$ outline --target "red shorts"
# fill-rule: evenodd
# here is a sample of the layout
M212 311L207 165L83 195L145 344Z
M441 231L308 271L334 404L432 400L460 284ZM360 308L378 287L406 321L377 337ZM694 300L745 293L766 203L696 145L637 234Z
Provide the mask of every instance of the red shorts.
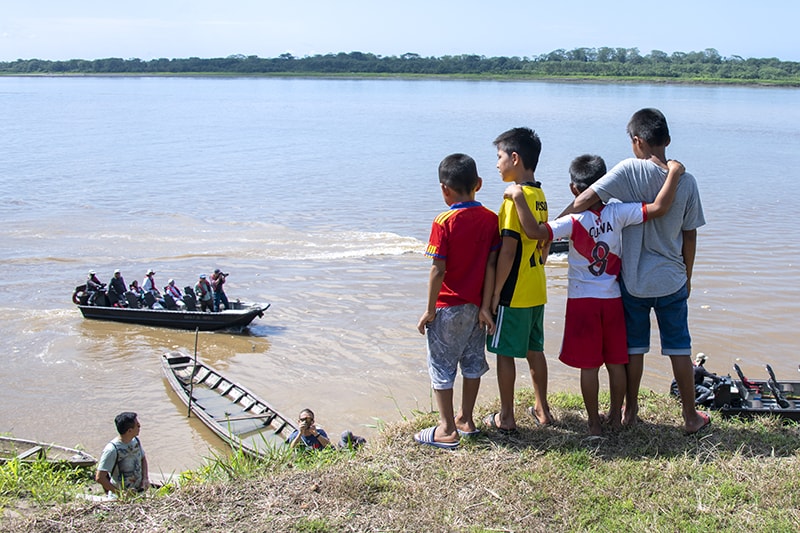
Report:
M622 299L575 298L567 300L564 333L561 352L559 358L566 365L577 368L598 368L604 364L628 364L628 358L625 323Z

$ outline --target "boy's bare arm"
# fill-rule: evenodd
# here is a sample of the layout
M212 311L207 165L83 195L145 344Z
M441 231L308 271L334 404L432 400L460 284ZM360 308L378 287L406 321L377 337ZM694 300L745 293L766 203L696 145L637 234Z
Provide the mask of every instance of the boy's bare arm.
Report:
M528 238L535 240L547 241L550 237L546 225L537 221L533 215L525 199L524 193L521 186L517 184L510 184L504 192L504 198L508 198L513 200L521 226Z
M647 218L650 219L660 217L668 212L674 200L680 177L685 171L684 165L675 160L669 160L667 164L669 171L666 180L655 199L652 203L646 205Z
M445 272L445 260L434 259L431 267L428 288L428 295L427 308L425 312L418 321L418 331L424 335L426 325L430 323L434 320L436 313L436 302L444 280Z
M691 281L696 252L697 234L697 230L682 231L683 240L682 251L683 261L686 267L687 281L687 289L690 296L691 290Z
M590 187L589 187L574 198L573 202L566 207L558 216L557 219L568 214L580 213L587 210L592 206L598 202L600 198L594 190Z
M503 236L502 241L501 248L498 255L493 295L492 296L490 309L495 312L499 304L500 294L505 283L512 269L517 247L517 239L509 236Z
M494 290L498 252L493 250L488 257L486 265L482 297L482 303L479 315L479 323L484 326L489 334L494 334L496 326L493 317L494 313L497 309L492 309L491 306Z

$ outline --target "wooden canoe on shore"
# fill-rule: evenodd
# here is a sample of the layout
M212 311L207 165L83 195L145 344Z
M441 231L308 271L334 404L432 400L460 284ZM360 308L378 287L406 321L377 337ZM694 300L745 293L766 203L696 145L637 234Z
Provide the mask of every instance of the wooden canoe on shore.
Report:
M234 450L241 450L250 456L259 457L265 456L270 450L284 445L286 438L298 427L291 419L284 416L250 390L226 378L213 368L199 360L195 363L194 358L175 352L162 355L162 368L168 382L184 404L191 406L191 412L215 433L231 445Z
M0 436L0 464L16 459L26 462L33 462L40 459L56 464L62 464L75 467L91 467L97 462L94 457L83 451L57 445L10 437Z

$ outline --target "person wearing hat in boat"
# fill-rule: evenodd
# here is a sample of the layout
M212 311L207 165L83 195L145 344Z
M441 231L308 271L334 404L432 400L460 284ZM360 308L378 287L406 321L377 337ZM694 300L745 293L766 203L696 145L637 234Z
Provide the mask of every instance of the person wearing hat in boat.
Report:
M200 307L200 311L213 311L213 295L212 288L205 274L199 275L199 279L194 288Z
M331 443L325 430L315 425L315 415L311 409L306 408L301 411L298 418L298 429L293 431L287 438L286 442L292 449L301 446L310 449L321 449L330 446Z
M169 294L173 299L178 307L182 309L186 306L182 299L183 297L181 292L175 285L174 279L170 279L164 289L165 294Z
M148 467L147 459L138 437L141 428L136 412L123 412L115 417L115 424L119 436L112 440L104 448L98 466L95 479L103 488L105 492L119 495L122 491L142 492L149 488Z
M109 287L108 294L112 305L117 306L126 306L125 296L124 295L126 291L126 285L119 269L115 269L112 277L109 282L108 287Z
M106 285L98 280L95 269L88 272L86 287L87 292L88 296L88 305L94 305L98 294L105 291Z
M157 304L164 308L164 303L163 298L160 291L158 289L155 281L154 276L156 272L149 268L146 272L146 276L143 281L141 285L144 293L150 293L155 297Z
M224 305L224 309L229 309L229 303L226 295L224 291L224 284L228 275L227 273L223 273L218 267L211 276L211 284L213 289L214 311L218 313Z

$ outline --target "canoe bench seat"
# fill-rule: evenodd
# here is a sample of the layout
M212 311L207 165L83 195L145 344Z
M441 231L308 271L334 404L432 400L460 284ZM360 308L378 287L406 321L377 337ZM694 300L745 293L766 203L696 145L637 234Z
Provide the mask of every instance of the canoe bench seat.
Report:
M26 459L35 455L39 454L43 452L43 447L38 445L34 446L20 454L16 456L16 459L21 460Z

